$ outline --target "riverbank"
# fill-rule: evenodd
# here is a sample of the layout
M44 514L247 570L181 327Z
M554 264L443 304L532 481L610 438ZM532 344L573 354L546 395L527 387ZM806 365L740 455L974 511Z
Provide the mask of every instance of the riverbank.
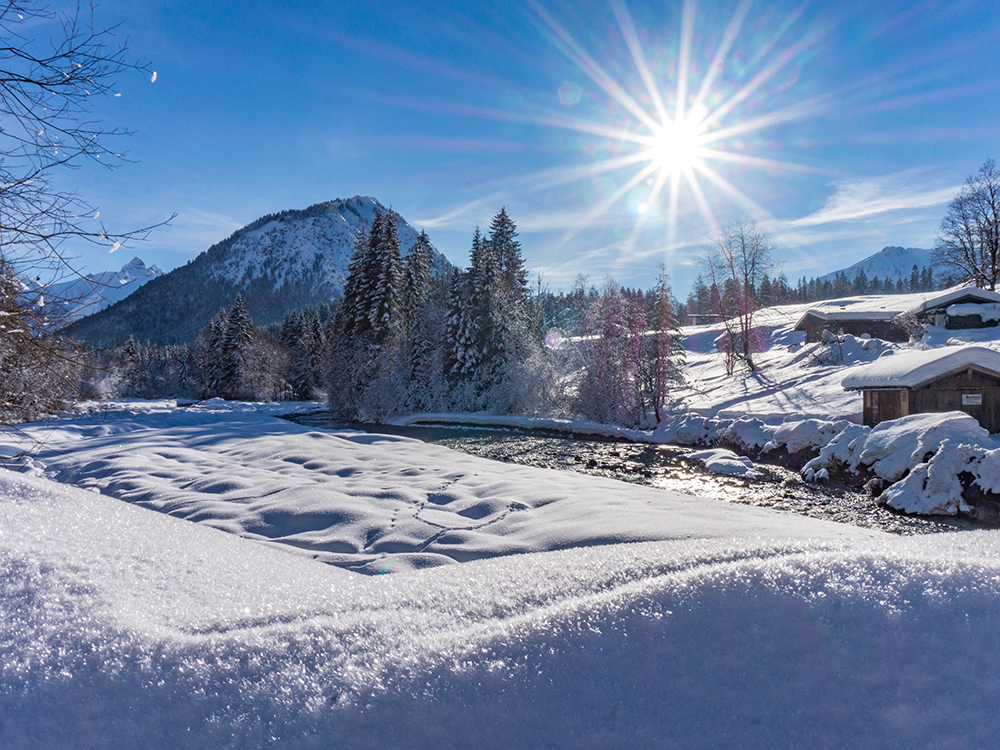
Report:
M540 421L538 428L527 427L525 419L477 417L475 425L467 415L450 415L450 423L434 424L434 417L426 415L406 425L348 425L336 420L326 411L289 415L294 422L324 429L353 428L375 433L406 436L493 460L599 476L704 497L791 512L811 517L907 535L978 528L973 522L942 516L907 516L882 506L864 490L836 481L828 483L805 482L798 472L776 463L756 462L757 478L727 476L708 472L701 461L689 457L699 449L624 439L634 432L648 438L649 434L634 430L592 431L587 423Z

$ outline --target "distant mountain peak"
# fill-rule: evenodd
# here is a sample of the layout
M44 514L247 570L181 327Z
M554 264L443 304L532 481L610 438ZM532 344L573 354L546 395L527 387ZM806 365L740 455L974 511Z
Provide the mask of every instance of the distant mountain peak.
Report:
M45 290L45 297L48 301L48 306L58 308L57 318L66 322L74 321L97 312L123 299L150 280L163 275L163 271L154 265L149 267L137 256L117 270L92 273L48 285Z
M914 265L920 270L927 266L934 266L933 250L920 248L906 248L898 246L886 246L877 252L846 268L821 276L818 281L831 281L842 272L850 281L854 279L862 269L869 279L877 277L883 280L888 279L895 281L899 279L909 279Z

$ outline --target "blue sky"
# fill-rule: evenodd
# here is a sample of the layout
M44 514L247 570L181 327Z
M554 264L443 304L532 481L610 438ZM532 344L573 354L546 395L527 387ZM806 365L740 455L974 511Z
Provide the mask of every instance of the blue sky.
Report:
M580 272L598 285L608 275L625 285L649 287L664 262L682 295L698 270L698 257L717 229L742 210L768 229L784 273L793 280L849 265L887 245L930 247L948 201L985 159L999 156L1000 10L993 1L886 2L653 2L532 0L454 4L345 0L334 3L103 1L97 9L98 22L119 23L132 51L158 75L123 75L118 97L98 102L97 113L106 123L134 130L124 145L132 162L113 172L89 166L62 176L98 209L109 229L137 227L178 214L148 242L109 255L106 248L73 248L89 271L117 267L136 255L169 271L263 214L358 194L374 196L423 229L454 263L466 265L472 233L505 205L520 230L527 267L554 288L568 288Z

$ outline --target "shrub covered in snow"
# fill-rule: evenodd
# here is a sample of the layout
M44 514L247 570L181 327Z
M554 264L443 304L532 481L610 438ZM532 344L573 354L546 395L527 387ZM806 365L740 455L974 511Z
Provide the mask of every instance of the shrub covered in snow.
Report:
M989 444L989 434L973 417L961 412L949 412L937 414L917 414L881 423L874 428L868 436L857 460L859 464L867 467L880 478L893 482L898 480L914 467L936 453L944 441L948 440L955 444Z

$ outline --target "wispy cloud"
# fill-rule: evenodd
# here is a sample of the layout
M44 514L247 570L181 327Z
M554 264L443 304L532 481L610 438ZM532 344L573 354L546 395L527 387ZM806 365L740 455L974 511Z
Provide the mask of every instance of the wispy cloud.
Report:
M825 258L826 272L840 265L848 265L888 245L930 247L944 210L944 205L956 195L961 187L950 178L923 170L908 170L881 177L844 181L833 185L831 193L818 210L797 219L773 219L764 223L785 264L785 270L792 275L817 270L817 257Z
M811 227L864 220L892 212L923 209L943 205L953 198L959 189L957 185L940 186L934 187L924 183L919 173L911 170L883 177L846 182L839 184L820 210L799 219L777 223L789 228Z

